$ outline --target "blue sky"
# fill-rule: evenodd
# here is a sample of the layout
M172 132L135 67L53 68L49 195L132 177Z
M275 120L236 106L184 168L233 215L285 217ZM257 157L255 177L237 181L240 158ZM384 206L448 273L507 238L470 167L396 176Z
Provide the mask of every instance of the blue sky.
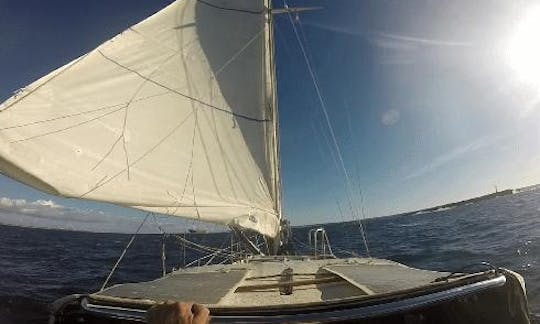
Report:
M540 182L540 69L531 53L539 53L540 25L531 22L540 17L540 5L529 1L451 1L360 1L352 0L289 1L290 6L322 5L325 9L302 14L295 23L304 41L318 79L345 163L353 183L350 196L359 203L361 188L367 218L414 210L491 192L494 188L519 187ZM168 4L166 0L96 0L89 2L58 0L45 2L37 0L23 1L7 0L0 2L0 100L6 100L13 92L52 70L89 51L99 44ZM287 16L276 17L277 52L285 214L296 224L351 220L351 214L338 215L338 204L346 212L344 177L335 160L335 153L330 144L330 136L306 66ZM38 201L53 201L75 213L91 210L98 220L100 212L117 217L118 225L128 221L120 215L138 218L142 213L110 205L64 199L48 196L0 176L0 197L23 199L29 204ZM69 225L78 229L79 221L73 220ZM47 226L43 221L29 225ZM26 223L19 216L17 225Z

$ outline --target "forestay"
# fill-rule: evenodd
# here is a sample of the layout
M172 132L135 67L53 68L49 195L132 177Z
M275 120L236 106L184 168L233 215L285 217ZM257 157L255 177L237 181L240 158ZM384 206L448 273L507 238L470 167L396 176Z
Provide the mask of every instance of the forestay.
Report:
M113 203L155 212L247 228L272 237L277 235L279 219L277 155L269 39L270 34L266 6L262 0L184 0L175 2L166 8L101 45L89 53L54 71L23 89L0 106L0 167L3 173L40 190L59 195Z

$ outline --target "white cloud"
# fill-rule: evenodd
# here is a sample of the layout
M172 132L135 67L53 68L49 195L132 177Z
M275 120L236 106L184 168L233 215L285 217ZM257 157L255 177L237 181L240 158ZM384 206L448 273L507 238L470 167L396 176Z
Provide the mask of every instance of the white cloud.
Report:
M449 47L469 47L473 44L466 42L424 38L406 35L395 34L391 33L378 32L376 40L380 41L380 42L384 41L386 46L389 44L393 44L394 47L401 49L410 49L414 45L436 46ZM408 44L408 46L404 45Z
M23 199L12 199L4 197L0 198L0 207L4 207L13 208L17 206L21 206L26 204L26 201Z
M302 23L306 26L314 27L320 29L342 34L353 36L367 36L378 46L391 49L404 50L409 50L414 49L421 45L427 46L460 47L471 47L473 43L460 41L439 39L428 38L384 32L367 32L356 28L352 28L344 26L328 25L310 21Z
M381 51L378 55L379 63L385 65L408 65L413 64L419 60L424 55L433 55L425 48L440 48L445 51L447 47L469 47L473 45L466 42L424 38L412 36L381 32L375 32L370 34L370 41Z
M400 113L399 111L394 109L392 109L385 111L381 116L381 123L385 126L391 126L395 124L399 121L400 117Z
M408 65L413 64L418 60L419 52L427 48L467 47L472 47L473 43L456 40L439 39L431 38L377 31L366 31L356 28L345 26L328 25L310 21L311 22L304 22L304 25L315 28L349 36L364 38L370 42L382 52L378 54L379 63L383 65Z
M403 178L403 180L408 180L416 178L424 175L442 167L447 164L466 155L479 150L485 147L491 146L507 136L508 135L499 135L497 136L486 136L473 141L468 143L454 148L445 153L438 156L433 159L427 164L413 171Z
M66 207L57 204L50 200L40 200L29 202L24 199L13 199L5 197L0 197L0 209L6 209L14 211L45 212L46 212L52 209L58 210L63 209Z
M32 205L39 206L44 208L61 209L66 207L57 204L51 200L38 200L34 202L32 202Z
M137 213L126 210L126 214L112 214L99 210L86 209L86 210L61 205L51 200L44 200L28 201L24 199L16 199L5 197L0 197L0 224L30 227L99 232L134 233L144 218L145 216L144 212ZM194 225L197 221L191 220L187 220L175 217L159 216L155 219L150 216L141 230L141 233L160 233L156 221L170 233L177 233L182 232L187 228L198 227ZM222 230L222 228L210 229L211 231Z

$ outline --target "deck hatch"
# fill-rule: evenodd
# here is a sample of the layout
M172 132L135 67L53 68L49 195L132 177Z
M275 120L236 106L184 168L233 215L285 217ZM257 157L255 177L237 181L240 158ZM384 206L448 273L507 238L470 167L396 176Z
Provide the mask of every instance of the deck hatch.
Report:
M324 269L339 276L353 284L360 287L366 287L375 294L392 292L415 288L428 285L437 278L447 275L447 273L414 269L400 265L380 265L358 264L352 265L332 265L324 267Z
M176 273L151 281L139 283L129 283L116 285L105 290L91 295L91 297L111 297L133 299L143 299L156 301L179 300L181 301L192 300L205 304L216 304L244 278L247 270L232 270L227 272L216 271L214 272L182 272Z

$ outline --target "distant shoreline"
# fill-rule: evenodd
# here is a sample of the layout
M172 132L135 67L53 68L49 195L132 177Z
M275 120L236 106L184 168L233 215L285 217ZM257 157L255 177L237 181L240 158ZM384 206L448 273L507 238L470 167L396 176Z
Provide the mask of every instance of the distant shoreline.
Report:
M501 196L505 196L523 192L532 191L540 189L540 184L534 184L536 185L527 186L515 189L508 189L463 200L417 210L376 217L373 218L380 218L429 213L442 211L454 208L458 206L464 205L490 199ZM131 235L134 233L124 232L102 231L96 231L58 228L21 225L11 224L0 222L0 226L20 227L24 228L49 230L53 231L76 232L99 234L110 234ZM344 224L357 222L359 220L351 220L349 221L333 222L312 224L296 225L291 226L294 228L315 227L319 227L331 224L337 224L342 223ZM185 233L190 235L201 235L219 233L224 233L220 231L221 232L197 233ZM142 235L163 235L157 232L155 233L139 233ZM184 233L166 233L169 235L183 235ZM369 222L372 218L361 219Z
M540 184L531 185L514 189L508 189L463 200L430 207L416 210L386 215L370 218L361 219L362 222L368 222L373 219L378 218L382 218L399 216L412 215L424 214L441 211L448 210L454 208L458 206L469 204L491 199L497 197L501 196L505 196L529 191L540 190ZM311 227L323 226L329 224L350 223L354 223L359 221L357 220L351 220L349 221L339 222L335 222L301 225L292 226L296 228Z
M398 214L398 215L420 213L426 213L449 209L466 204L473 203L494 198L496 197L503 196L540 189L540 184L533 185L522 187L514 189L506 189L501 191L497 191L493 193L483 195L459 201L436 206L405 213Z
M499 191L492 193L463 200L456 202L449 203L432 207L411 212L409 213L415 213L432 212L440 210L444 210L471 203L477 202L494 198L500 196L504 196L514 194L515 190L513 189L507 189L505 190Z
M99 234L108 235L112 234L119 235L130 236L135 233L129 232L125 232L103 231L94 231L82 229L78 230L79 229L53 228L55 227L43 227L28 225L23 225L11 224L0 222L0 226L21 228L28 229L45 230L52 231L71 232L80 233ZM177 232L173 233L166 233L166 235L179 235L181 236L185 234L189 236L198 236L202 235L220 233L225 233L223 232L210 232L205 234L201 233L190 233ZM164 233L156 232L149 233L147 232L141 232L137 235L151 235L162 236Z

